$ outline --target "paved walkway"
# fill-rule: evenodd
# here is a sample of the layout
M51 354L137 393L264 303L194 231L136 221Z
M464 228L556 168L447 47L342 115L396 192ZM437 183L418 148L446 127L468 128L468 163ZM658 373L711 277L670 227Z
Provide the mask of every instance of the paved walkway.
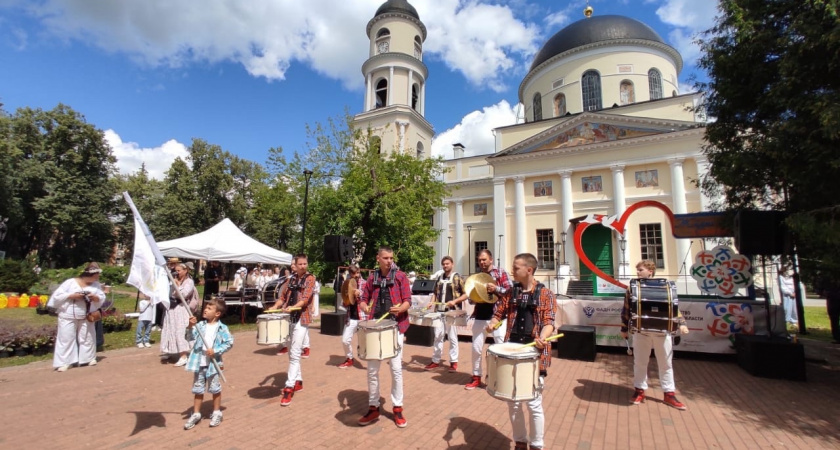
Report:
M366 373L361 364L343 371L335 367L341 362L339 337L323 335L311 329L312 357L303 361L304 388L289 407L279 406L279 394L286 376L288 356L276 356L272 349L255 345L255 332L236 333L236 344L226 360L228 380L223 392L224 423L211 430L206 419L190 432L181 428L192 406L191 375L176 367L160 364L155 349L124 349L102 353L99 366L74 368L65 373L54 372L49 361L0 370L0 398L5 423L0 429L0 448L181 448L199 446L216 449L287 448L304 449L351 448L382 449L457 449L511 448L511 429L505 405L482 390L464 391L470 356L468 342L460 342L461 372L451 374L444 371L426 372L421 369L429 360L430 348L407 345L405 352L405 411L409 427L399 430L392 422L390 399L383 402L385 413L378 423L362 428L355 421L367 410ZM648 393L652 398L638 406L628 405L632 380L632 358L622 353L599 353L595 363L554 359L544 397L546 416L546 448L596 449L605 448L653 449L742 448L828 449L840 447L840 381L835 367L809 362L807 383L757 378L745 373L734 362L682 357L674 360L680 398L690 407L684 413L663 405L657 379ZM383 377L383 397L389 399L390 376ZM206 417L212 410L209 396L202 409Z

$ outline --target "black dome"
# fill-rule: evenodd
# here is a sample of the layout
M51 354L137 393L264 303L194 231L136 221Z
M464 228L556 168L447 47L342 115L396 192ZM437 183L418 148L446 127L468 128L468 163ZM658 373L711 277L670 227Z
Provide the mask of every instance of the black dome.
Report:
M415 8L409 4L407 0L388 0L378 8L374 16L374 17L388 13L401 13L409 15L419 20L419 16Z
M535 57L529 70L533 70L541 64L555 56L578 47L597 42L628 39L639 40L648 40L663 44L666 42L651 28L642 22L624 16L610 15L604 15L583 19L571 24L559 31L547 41Z

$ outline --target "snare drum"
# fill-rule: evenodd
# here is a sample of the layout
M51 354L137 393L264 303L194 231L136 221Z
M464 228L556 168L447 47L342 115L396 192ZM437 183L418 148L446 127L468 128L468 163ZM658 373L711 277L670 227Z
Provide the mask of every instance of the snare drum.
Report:
M257 345L266 345L281 344L287 342L290 336L290 321L289 314L283 313L278 314L262 314L257 316Z
M512 401L529 401L535 399L539 394L542 388L539 371L539 352L533 347L528 347L520 350L523 344L507 343L491 345L487 350L486 357L487 364L486 391L492 396L498 399Z
M399 342L399 335L396 322L392 320L383 320L377 324L375 320L360 321L356 333L358 333L357 346L357 354L360 360L383 360L396 357L401 348L401 342Z
M409 322L414 325L429 326L435 326L437 321L442 319L443 314L423 307L413 307L408 310L409 316Z
M453 310L445 312L444 316L446 324L450 326L463 327L467 325L467 315L466 311L462 310Z

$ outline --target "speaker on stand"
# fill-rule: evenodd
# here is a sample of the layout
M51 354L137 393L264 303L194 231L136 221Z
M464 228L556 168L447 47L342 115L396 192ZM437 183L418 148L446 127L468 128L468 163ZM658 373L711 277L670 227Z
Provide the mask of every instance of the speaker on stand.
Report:
M351 261L354 255L354 251L352 239L350 237L338 235L324 235L324 261L327 262L342 263Z

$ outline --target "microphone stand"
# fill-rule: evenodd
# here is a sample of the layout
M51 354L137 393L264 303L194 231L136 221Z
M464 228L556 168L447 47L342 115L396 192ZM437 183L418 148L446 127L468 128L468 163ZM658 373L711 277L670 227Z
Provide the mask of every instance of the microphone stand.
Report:
M684 284L685 295L688 295L688 277L686 261L691 252L691 249L693 245L693 240L690 240L689 248L684 256L682 260L680 272L678 275L682 274L685 277Z

